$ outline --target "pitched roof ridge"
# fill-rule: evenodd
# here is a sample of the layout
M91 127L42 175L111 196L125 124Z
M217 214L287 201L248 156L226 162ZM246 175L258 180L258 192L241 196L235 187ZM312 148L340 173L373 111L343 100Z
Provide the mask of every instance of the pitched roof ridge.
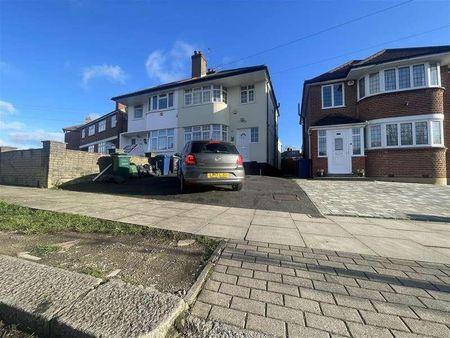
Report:
M385 53L389 50L396 50L394 49L384 49L382 50L377 52L364 59L357 63L359 64L363 64Z

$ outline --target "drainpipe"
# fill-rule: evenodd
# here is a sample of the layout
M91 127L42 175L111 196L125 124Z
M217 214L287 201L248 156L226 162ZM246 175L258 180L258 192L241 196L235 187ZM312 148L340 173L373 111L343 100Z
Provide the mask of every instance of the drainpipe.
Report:
M266 79L266 160L268 164L269 162L269 107L268 102L269 97L268 90L268 83Z

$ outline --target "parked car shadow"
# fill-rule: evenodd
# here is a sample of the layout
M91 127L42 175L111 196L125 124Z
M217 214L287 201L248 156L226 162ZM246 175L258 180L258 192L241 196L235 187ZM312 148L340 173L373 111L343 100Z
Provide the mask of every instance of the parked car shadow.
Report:
M122 195L145 198L223 206L292 212L309 214L314 217L322 217L320 213L304 192L296 183L289 179L265 176L250 176L246 176L246 180L241 191L232 191L231 187L209 186L197 186L190 188L187 193L181 194L179 188L179 183L176 176L170 176L150 177L138 179L131 179L121 184L106 182L84 182L63 186L62 188L67 190Z

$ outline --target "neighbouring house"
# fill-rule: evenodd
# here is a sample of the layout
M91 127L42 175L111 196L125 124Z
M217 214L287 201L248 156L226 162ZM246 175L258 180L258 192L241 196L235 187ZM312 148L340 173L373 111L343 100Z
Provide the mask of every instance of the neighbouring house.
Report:
M326 175L358 174L381 179L446 184L450 173L450 155L446 152L450 144L450 76L449 72L450 54L450 45L412 48L385 49L363 60L353 60L304 82L300 118L303 129L303 143L305 158L311 159L311 175L316 176L322 172Z
M257 162L275 167L279 167L278 128L279 109L267 66L263 65L219 71L207 70L207 62L202 53L196 50L192 56L192 77L111 98L116 102L127 106L129 115L128 122L128 131L121 134L120 147L130 154L141 155L147 152L171 155L181 151L187 141L194 140L222 140L234 142L246 162Z
M63 128L65 139L65 143L67 143L67 149L80 150L107 154L110 149L119 148L119 138L120 134L127 131L127 117L126 106L120 104L116 104L116 109L94 120L86 119L85 124Z

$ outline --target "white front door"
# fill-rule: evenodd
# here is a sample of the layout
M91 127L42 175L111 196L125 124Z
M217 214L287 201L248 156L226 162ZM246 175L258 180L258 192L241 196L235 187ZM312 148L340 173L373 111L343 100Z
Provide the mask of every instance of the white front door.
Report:
M246 162L250 161L249 146L251 138L250 137L250 133L251 133L250 129L237 129L236 136L236 146L239 152L243 157L244 158L244 162Z
M352 172L351 161L351 129L340 129L336 130L328 130L327 133L328 171L328 173L333 174L349 174Z

